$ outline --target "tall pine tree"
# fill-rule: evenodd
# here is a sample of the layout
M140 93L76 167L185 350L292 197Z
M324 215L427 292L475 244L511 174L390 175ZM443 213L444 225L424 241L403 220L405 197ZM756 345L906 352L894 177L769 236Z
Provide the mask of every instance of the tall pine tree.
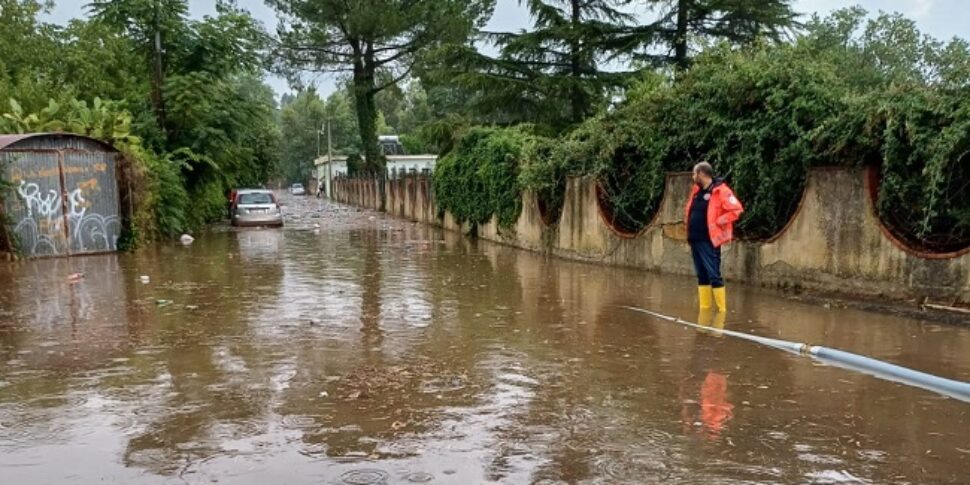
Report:
M679 69L688 68L690 60L690 50L692 39L699 40L716 39L738 44L747 44L759 38L781 39L787 31L795 26L797 15L792 9L793 0L647 0L648 4L660 14L659 18L650 28L656 34L649 49L650 53L643 56L657 65L674 65Z
M635 44L629 41L631 33L636 31L634 16L620 9L632 0L520 0L527 6L534 21L534 30L517 33L485 33L484 37L500 49L500 55L493 58L480 53L472 46L464 46L451 53L443 64L448 67L461 65L461 72L456 75L440 70L450 82L455 82L468 91L474 111L483 115L484 121L503 123L530 122L543 124L559 129L581 121L602 107L611 89L621 85L629 78L630 73L605 71L601 68L602 64L629 53Z

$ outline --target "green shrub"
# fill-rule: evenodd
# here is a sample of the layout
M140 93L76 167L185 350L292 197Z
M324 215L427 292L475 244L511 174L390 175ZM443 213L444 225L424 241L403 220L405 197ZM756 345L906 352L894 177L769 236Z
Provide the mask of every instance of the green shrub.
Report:
M913 246L926 250L943 252L961 249L970 243L970 97L968 92L909 87L896 89L888 93L879 111L879 118L884 124L881 155L883 160L878 200L880 214L893 232Z
M561 211L567 178L571 176L591 176L598 182L601 207L610 223L618 230L629 233L638 232L649 223L658 208L663 192L665 172L657 155L656 142L649 127L622 113L615 113L591 119L566 136L553 140L540 140L527 150L521 180L523 187L534 190L549 214L554 217Z
M939 43L922 37L911 22L896 16L881 16L864 26L864 12L847 9L826 20L812 20L805 36L789 44L752 46L744 49L718 45L699 56L691 69L674 80L650 72L627 92L627 99L614 111L589 120L570 134L528 148L519 182L556 207L567 176L595 176L603 188L601 200L615 227L635 233L650 219L662 194L664 172L688 170L698 161L709 160L745 203L746 211L737 225L740 237L762 239L779 232L792 216L800 200L808 169L818 166L881 166L882 180L878 196L879 215L896 234L914 246L933 251L949 251L970 246L970 49L965 42Z
M518 129L474 128L464 135L453 150L437 162L433 178L433 185L439 209L448 211L460 221L477 225L487 223L494 214L502 227L509 227L515 223L521 211L521 190L518 182L519 166L524 146L531 136Z
M147 167L149 176L147 194L149 198L144 207L150 214L153 228L152 232L164 237L176 237L185 232L188 228L187 216L190 199L185 187L183 178L181 174L182 166L176 161L168 157L161 157L153 156L148 159Z
M725 176L747 208L738 226L738 234L747 238L765 238L780 230L798 207L808 167L828 163L819 154L813 141L816 129L843 110L845 89L833 66L819 61L813 54L797 45L768 46L762 45L739 51L726 47L715 48L699 57L694 67L676 83L660 85L643 93L624 107L622 115L654 132L647 149L662 160L654 166L663 170L689 170L695 162L710 160L720 175Z
M567 173L559 153L558 146L564 142L560 139L537 137L528 142L523 149L522 164L519 179L520 186L528 188L534 192L546 223L551 224L558 222L563 208L567 181Z
M210 222L225 219L227 200L225 186L218 181L213 180L198 185L189 191L188 200L191 205L191 210L187 211L186 216L189 229L197 229Z
M413 134L404 134L400 136L400 141L404 148L406 153L411 155L428 153L429 151L421 137Z
M0 161L0 252L14 252L18 251L16 238L10 228L12 223L4 210L6 199L10 194L14 187L12 183L5 179L6 169L4 162Z

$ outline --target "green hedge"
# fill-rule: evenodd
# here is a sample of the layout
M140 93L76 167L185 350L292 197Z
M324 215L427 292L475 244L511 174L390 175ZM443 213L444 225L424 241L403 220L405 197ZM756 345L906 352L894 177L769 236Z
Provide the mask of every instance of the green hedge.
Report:
M541 139L526 151L524 167L520 179L523 187L533 190L551 215L556 218L562 207L567 177L591 176L598 181L604 212L616 229L631 233L639 232L652 218L662 198L665 172L652 148L655 143L652 132L628 117L616 116L602 116L590 120L569 134L556 139Z
M658 83L654 81L632 93L630 100L616 116L635 129L629 140L638 141L642 151L648 154L644 159L654 170L667 171L689 170L697 161L710 160L719 174L726 177L748 209L736 228L743 238L765 238L777 232L795 212L809 166L827 163L815 149L813 133L821 121L838 115L843 108L841 97L845 91L834 67L803 55L797 45L758 46L744 51L724 47L713 49L700 57L694 67L676 83Z
M882 181L879 189L878 207L883 219L895 233L913 246L932 251L954 251L970 246L970 138L970 91L963 89L954 90L917 87L890 89L875 110L878 123L872 123L880 132L879 142L882 159Z
M9 218L2 209L5 205L7 197L11 196L14 187L10 182L4 179L7 168L4 163L0 162L0 253L5 252L18 252L16 237L10 229L11 223Z
M437 163L433 177L435 196L439 209L448 211L461 222L469 222L475 225L487 223L493 216L497 216L500 225L506 227L513 225L521 212L520 186L518 179L523 149L532 136L520 129L474 128L465 134L453 149Z
M842 10L826 20L813 19L804 35L792 43L755 45L741 50L727 45L709 49L697 58L692 68L675 80L651 72L628 91L626 99L617 109L595 118L558 139L546 141L527 151L520 185L535 190L554 206L560 201L566 175L592 175L599 180L606 192L605 201L618 228L636 232L650 219L662 194L664 172L689 170L696 161L709 160L743 200L747 210L738 224L739 236L751 239L767 238L784 228L800 201L808 169L818 166L879 166L882 177L877 202L882 219L894 233L915 247L931 251L949 251L970 246L970 50L965 42L939 43L921 36L910 21L897 16L882 16L866 22L862 10Z

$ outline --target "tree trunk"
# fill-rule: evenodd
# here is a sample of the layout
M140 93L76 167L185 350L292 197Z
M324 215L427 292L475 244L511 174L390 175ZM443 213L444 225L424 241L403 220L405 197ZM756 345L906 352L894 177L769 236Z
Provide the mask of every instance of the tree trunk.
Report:
M376 124L377 120L375 74L372 49L369 45L367 50L360 58L355 60L354 76L353 80L355 105L358 124L361 140L361 150L364 157L363 172L372 175L381 175L384 167L383 158L378 146L377 128Z
M355 79L355 105L357 118L361 139L361 148L364 159L363 172L370 174L379 174L383 163L377 140L377 129L376 122L377 116L373 93L367 83L358 83Z
M690 4L690 0L678 0L677 5L677 21L675 39L675 64L678 70L685 70L688 66L688 25Z
M581 21L581 0L571 0L571 15L570 64L571 74L573 82L570 88L571 108L572 123L578 123L582 121L585 115L584 96L580 83L582 75L580 56L580 40L576 37Z

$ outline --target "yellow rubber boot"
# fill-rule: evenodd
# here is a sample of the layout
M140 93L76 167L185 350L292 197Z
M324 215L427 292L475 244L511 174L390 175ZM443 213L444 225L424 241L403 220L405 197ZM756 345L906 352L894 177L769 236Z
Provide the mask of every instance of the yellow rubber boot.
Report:
M724 329L725 325L726 317L726 312L718 312L714 317L710 326L717 329ZM718 336L721 336L723 334L717 333Z
M698 325L705 327L710 326L714 318L714 311L710 308L705 309L700 309L698 314L697 321Z
M698 288L699 303L699 307L701 311L708 310L712 308L712 287L708 285L699 285Z
M698 330L706 334L716 335L716 332L712 332L706 329L712 326L712 321L716 318L714 312L713 308L709 308L705 309L700 309L697 320L697 324L703 328Z
M714 303L715 301L718 311L723 313L727 312L727 306L726 291L724 287L719 288L712 288Z

